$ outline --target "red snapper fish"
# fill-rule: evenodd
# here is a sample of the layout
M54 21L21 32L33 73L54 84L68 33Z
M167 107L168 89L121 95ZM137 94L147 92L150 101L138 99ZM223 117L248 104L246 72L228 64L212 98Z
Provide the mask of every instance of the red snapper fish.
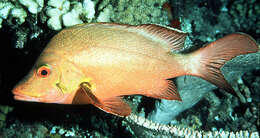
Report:
M174 83L168 79L186 75L190 75L200 77L210 82L220 88L230 93L236 95L233 89L227 82L221 73L220 69L226 62L239 55L257 52L258 47L255 41L249 35L241 33L230 34L195 51L187 54L179 53L172 53L183 48L186 35L187 34L179 30L152 24L137 25L136 26L110 23L92 23L88 24L77 25L63 30L53 37L39 57L37 61L27 76L17 84L13 90L14 98L18 100L49 103L70 104L91 104L101 109L106 112L121 116L126 116L131 113L131 109L128 104L123 101L123 96L128 95L142 95L159 99L176 100L182 101Z

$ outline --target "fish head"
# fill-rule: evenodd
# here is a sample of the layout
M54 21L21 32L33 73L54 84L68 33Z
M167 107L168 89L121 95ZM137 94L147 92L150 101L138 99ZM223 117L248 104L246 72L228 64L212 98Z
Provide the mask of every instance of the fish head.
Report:
M60 59L54 60L43 60L40 58L36 63L29 73L16 85L12 91L14 95L14 99L24 101L39 102L50 103L71 104L74 95L79 87L80 83L77 78L81 78L82 74L81 74L71 65L65 62Z

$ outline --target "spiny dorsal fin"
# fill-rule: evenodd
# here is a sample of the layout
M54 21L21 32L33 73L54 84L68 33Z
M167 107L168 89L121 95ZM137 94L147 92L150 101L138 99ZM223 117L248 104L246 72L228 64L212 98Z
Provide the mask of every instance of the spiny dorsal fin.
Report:
M145 35L146 37L150 37L152 40L157 41L160 43L164 43L168 46L169 50L176 51L181 50L184 46L184 44L186 37L187 34L184 32L180 30L168 27L160 26L161 25L149 24L145 24L143 25L139 25L134 27L137 29L138 29L138 33L142 35Z
M182 49L183 49L187 33L177 29L165 26L153 24L132 25L114 23L90 23L83 26L99 25L118 28L128 29L128 31L134 32L139 34L143 36L159 43L162 44L166 45L164 48L168 50L169 51L178 51Z

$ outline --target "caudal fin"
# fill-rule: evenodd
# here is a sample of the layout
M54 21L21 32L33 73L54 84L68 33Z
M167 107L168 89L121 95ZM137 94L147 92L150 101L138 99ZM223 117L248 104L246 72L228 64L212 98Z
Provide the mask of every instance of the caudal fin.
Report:
M233 89L228 83L225 79L220 70L220 69L226 62L239 55L250 53L254 53L258 51L258 47L254 39L249 36L249 35L241 33L235 33L226 36L213 42L202 48L192 53L190 57L193 62L195 58L197 64L191 68L190 76L191 75L198 76L210 82L218 87L223 89L228 92L234 95L236 95L235 91Z

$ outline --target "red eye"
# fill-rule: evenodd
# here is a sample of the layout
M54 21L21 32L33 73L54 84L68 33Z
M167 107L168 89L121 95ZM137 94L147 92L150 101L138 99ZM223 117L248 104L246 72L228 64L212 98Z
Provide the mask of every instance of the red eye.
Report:
M51 70L48 66L42 65L44 66L39 67L37 71L37 76L44 78L49 76L51 72Z

